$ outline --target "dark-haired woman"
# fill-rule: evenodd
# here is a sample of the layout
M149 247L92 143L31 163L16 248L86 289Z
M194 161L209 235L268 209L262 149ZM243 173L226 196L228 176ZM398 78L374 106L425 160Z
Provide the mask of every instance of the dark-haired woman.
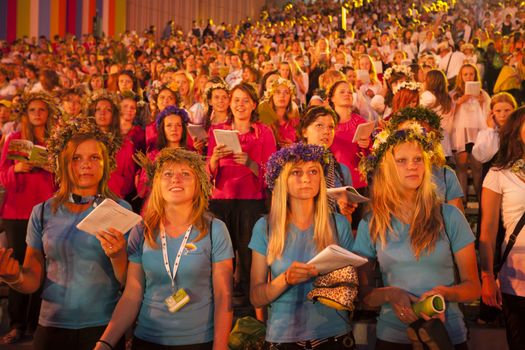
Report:
M238 251L239 259L237 263L240 273L240 286L246 296L248 292L251 255L248 246L251 236L251 232L254 224L266 210L265 205L264 165L270 156L276 149L275 139L270 128L256 121L256 111L258 100L256 92L250 84L240 83L231 90L230 108L234 117L227 123L211 127L209 133L208 160L208 168L215 185L210 206L210 211L226 223L231 236L234 249ZM242 151L237 153L216 141L213 131L217 129L233 130L237 131Z
M525 227L518 231L518 236L503 264L496 280L493 268L499 217L502 216L505 233L501 254L505 251L510 243L510 239L525 211L525 203L523 199L525 195L525 106L514 111L503 126L500 133L500 144L499 155L493 167L489 171L483 183L482 197L482 217L480 239L480 259L482 282L482 298L484 303L490 306L502 309L506 324L507 340L510 349L522 349L525 345L524 331L525 327L525 308L524 267Z

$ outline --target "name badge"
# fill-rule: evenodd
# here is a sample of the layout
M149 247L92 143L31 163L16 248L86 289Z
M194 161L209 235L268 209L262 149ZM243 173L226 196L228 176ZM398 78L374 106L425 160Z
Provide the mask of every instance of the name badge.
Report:
M190 301L190 298L186 291L182 288L181 288L171 295L164 300L165 304L167 305L168 309L171 313L175 313L178 311Z

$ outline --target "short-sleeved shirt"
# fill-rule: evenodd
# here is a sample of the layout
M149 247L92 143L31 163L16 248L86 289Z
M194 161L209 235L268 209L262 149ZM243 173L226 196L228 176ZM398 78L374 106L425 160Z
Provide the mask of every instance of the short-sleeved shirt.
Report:
M349 331L349 326L346 321L347 313L340 312L319 303L313 303L307 299L307 293L313 289L312 280L291 287L270 304L267 326L266 340L270 342L286 343L318 339L341 335ZM306 263L318 253L313 237L313 225L305 230L301 230L290 223L287 233L285 247L281 258L274 261L270 267L272 278L276 277L284 272L295 261ZM255 223L249 248L267 257L268 238L267 229L267 220L264 216ZM349 251L352 247L353 237L348 221L341 215L335 213L338 235L338 244Z
M43 253L45 257L45 276L42 295L42 304L39 319L39 324L47 327L56 327L70 329L77 329L108 325L115 307L119 298L120 283L116 280L111 262L104 252L98 239L93 235L77 229L76 225L94 210L92 206L80 213L73 213L63 206L59 206L56 213L52 214L51 201L49 200L34 207L29 221L26 240L28 246ZM127 209L131 209L130 204L120 199L119 204ZM44 205L43 229L41 217L43 203Z
M432 166L432 181L436 184L437 188L437 193L447 202L454 199L463 197L463 192L461 186L457 177L455 173L451 168L447 166L440 167Z
M510 236L513 232L520 218L525 211L525 183L515 174L508 169L498 170L492 167L489 171L483 183L483 187L493 191L502 195L501 210L502 219L505 230L505 238L501 248L503 252L506 248ZM516 240L515 244L511 250L498 276L500 283L501 291L508 294L521 296L525 296L525 278L522 277L525 272L525 254L522 252L525 247L525 228L522 229Z
M409 234L410 225L404 224L392 216L392 227L395 233L387 232L386 244L382 246L380 242L373 243L370 236L369 224L370 216L360 222L353 251L364 256L378 260L384 285L399 287L418 297L427 291L439 285L450 286L455 284L454 264L451 251L455 253L472 243L475 239L468 223L462 213L454 206L443 204L442 211L446 231L436 243L434 250L429 254L424 252L417 261L411 249ZM407 326L398 319L389 303L382 304L377 326L377 337L385 341L397 343L410 343L406 333ZM458 307L457 303L447 302L446 319L446 328L454 344L465 342L467 333L461 312Z
M145 243L143 226L137 226L131 230L128 248L128 253L130 262L142 265L145 276L144 294L135 334L139 339L162 345L183 345L203 343L213 341L214 327L214 307L212 277L212 263L216 263L233 258L233 249L228 231L224 223L217 219L213 219L211 232L213 238L208 234L197 242L193 241L200 234L196 228L192 227L188 241L191 245L186 244L176 275L175 290L183 288L190 297L190 302L175 313L170 313L163 300L174 293L171 282L171 278L165 268L159 235L156 241L159 248L154 249ZM184 238L184 233L176 238L166 236L169 263L172 272L177 253Z

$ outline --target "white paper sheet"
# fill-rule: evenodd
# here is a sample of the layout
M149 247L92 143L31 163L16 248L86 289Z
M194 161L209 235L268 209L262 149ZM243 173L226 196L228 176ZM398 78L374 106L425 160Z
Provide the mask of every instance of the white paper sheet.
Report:
M477 81L472 81L474 82L465 82L465 95L475 96L479 96L481 91L481 83Z
M370 79L369 72L366 70L356 70L357 80L359 80L364 84L370 83Z
M208 134L203 126L201 125L188 124L187 128L188 132L194 141L195 140L205 140L208 138Z
M121 206L111 199L107 198L101 203L85 218L76 226L80 230L84 231L93 235L100 231L106 231L110 228L113 228L123 233L125 233L142 220L141 216Z
M355 203L361 203L369 201L369 198L365 197L358 193L356 189L350 186L345 186L343 187L339 187L327 189L327 195L333 198L337 199L341 196L346 196L349 201Z
M335 245L330 245L308 262L308 264L314 264L318 271L322 275L343 267L350 265L357 267L362 265L367 262L367 259L351 252L339 246Z
M369 138L373 131L375 127L375 123L376 122L372 121L371 122L360 124L357 127L352 142L355 143L360 139L363 138Z
M231 150L235 153L241 153L242 151L238 136L238 132L234 130L230 130L214 129L213 131L217 144L221 144L226 145L227 148Z

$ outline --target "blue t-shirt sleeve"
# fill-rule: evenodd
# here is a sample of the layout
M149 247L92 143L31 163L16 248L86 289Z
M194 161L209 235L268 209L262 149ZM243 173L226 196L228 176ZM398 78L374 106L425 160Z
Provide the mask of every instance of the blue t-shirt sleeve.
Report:
M352 250L354 243L354 238L348 221L343 215L335 213L335 219L337 227L338 235L338 239L339 245L347 250Z
M443 204L443 215L445 224L446 232L451 243L453 253L457 252L469 244L475 241L474 235L464 215L454 206L446 204Z
M368 258L376 258L377 254L375 247L370 238L369 223L367 219L362 219L359 224L356 238L353 247L352 251L360 255L364 256Z
M445 196L447 201L454 199L463 197L463 192L460 184L456 174L453 169L447 166L444 167L445 175L446 191Z
M262 216L256 223L252 231L252 237L248 246L252 250L257 252L264 256L268 255L267 254L268 239L267 226L267 218Z
M144 241L145 240L144 233L144 226L139 224L132 228L129 235L128 242L127 250L128 256L128 260L138 264L142 264L142 257Z
M43 251L43 229L41 223L41 215L42 207L46 202L34 206L28 222L26 240L27 245L36 250ZM46 217L43 221L45 222Z
M213 227L212 230L212 262L216 263L224 260L233 258L234 256L231 239L225 223L218 219L213 219L212 222Z

